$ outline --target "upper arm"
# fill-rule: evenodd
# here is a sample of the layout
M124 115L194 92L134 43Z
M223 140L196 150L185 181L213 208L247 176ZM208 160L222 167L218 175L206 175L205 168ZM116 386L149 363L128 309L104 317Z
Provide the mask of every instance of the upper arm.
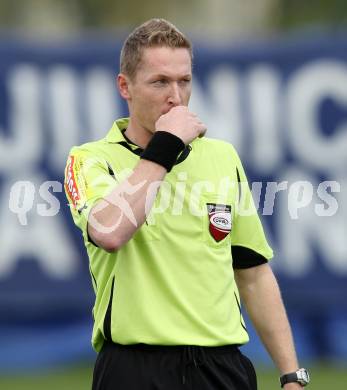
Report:
M100 200L108 194L114 187L116 182L114 176L111 176L109 172L107 162L103 160L86 153L82 153L73 149L70 154L67 163L65 171L65 181L64 185L71 212L75 223L82 231L85 241L89 241L88 230L88 223L90 211L96 204Z
M235 269L234 271L235 279L238 285L250 285L254 283L258 280L258 278L267 273L270 268L271 271L271 269L268 263L266 263L261 265L243 269Z
M276 284L275 277L271 268L269 264L267 263L261 265L245 269L238 269L234 271L234 275L237 286L243 301L247 301L247 297L256 296L262 291L269 290L270 295L273 291L273 288Z
M256 209L244 169L235 150L235 168L237 172L237 179L238 183L237 187L238 191L235 203L235 213L231 240L233 263L234 269L240 269L258 266L265 263L273 257L273 252L267 241L262 224Z

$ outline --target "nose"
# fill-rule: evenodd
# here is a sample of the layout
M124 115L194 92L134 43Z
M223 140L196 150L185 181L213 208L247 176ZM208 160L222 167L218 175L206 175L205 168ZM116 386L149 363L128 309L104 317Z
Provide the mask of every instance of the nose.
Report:
M182 101L178 84L179 83L176 82L172 83L168 100L170 105L177 106L181 104L182 102Z

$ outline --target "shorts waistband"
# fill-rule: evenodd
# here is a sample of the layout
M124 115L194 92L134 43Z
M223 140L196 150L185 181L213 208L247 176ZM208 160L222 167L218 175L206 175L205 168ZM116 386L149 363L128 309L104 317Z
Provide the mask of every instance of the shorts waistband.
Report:
M240 353L239 348L240 345L207 346L187 345L152 345L141 343L124 345L112 342L105 341L107 347L116 349L120 351L127 351L151 353L166 354L171 353L180 356L182 376L182 384L185 385L186 381L186 373L187 367L192 363L196 368L207 363L209 357L225 354L236 355Z
M105 341L105 343L112 345L116 348L123 349L132 350L136 350L150 352L164 352L168 353L172 352L175 353L179 353L189 349L193 351L197 351L202 350L206 353L217 354L228 354L238 352L240 345L238 344L234 344L218 346L211 346L189 345L158 345L141 343L133 344L127 344L125 345L113 342Z

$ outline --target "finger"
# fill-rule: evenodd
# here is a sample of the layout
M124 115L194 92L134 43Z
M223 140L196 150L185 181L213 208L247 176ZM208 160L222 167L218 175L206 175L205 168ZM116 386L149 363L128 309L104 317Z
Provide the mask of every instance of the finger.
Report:
M202 138L205 134L207 130L206 126L203 126L201 129L199 136L199 138Z

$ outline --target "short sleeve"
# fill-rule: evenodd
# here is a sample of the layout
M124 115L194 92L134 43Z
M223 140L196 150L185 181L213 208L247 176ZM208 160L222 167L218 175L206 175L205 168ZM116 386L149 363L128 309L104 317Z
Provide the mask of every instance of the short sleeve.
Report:
M65 178L64 185L66 196L68 200L73 219L75 223L82 231L85 241L89 240L88 239L87 227L89 214L96 202L108 195L116 186L117 182L110 166L106 160L72 149L68 158L65 170Z
M233 262L234 268L246 268L265 263L273 257L273 252L267 241L262 224L258 215L249 186L245 172L241 162L236 153L236 173L238 185L238 195L235 204L235 210L232 234L231 239Z

